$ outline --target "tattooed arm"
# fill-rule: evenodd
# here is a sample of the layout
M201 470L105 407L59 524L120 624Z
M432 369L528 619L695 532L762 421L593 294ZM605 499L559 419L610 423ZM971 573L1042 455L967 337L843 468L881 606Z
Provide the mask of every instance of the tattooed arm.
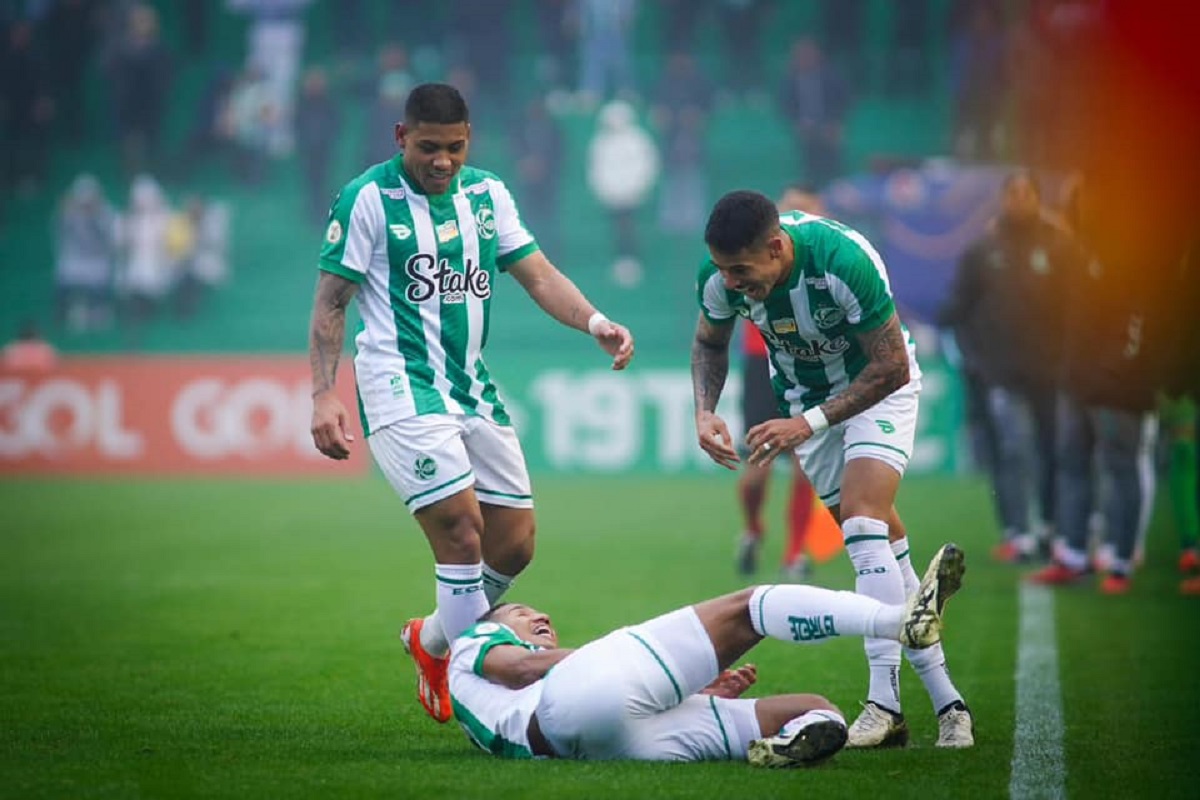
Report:
M726 424L715 412L716 407L725 384L729 366L729 346L735 326L732 321L728 324L714 324L701 312L698 321L691 351L691 368L695 408L695 418L699 445L715 462L730 469L735 469L739 460Z
M909 359L903 332L898 316L894 314L882 325L869 331L857 334L857 339L869 358L868 364L844 391L832 397L820 406L831 425L844 421L872 407L908 382L910 378Z
M333 390L336 383L336 371L344 343L346 309L359 288L356 283L334 274L322 271L318 279L310 324L309 341L312 378L313 413L311 431L317 449L330 458L341 460L349 457L349 443L354 440L349 431L349 418L345 408Z

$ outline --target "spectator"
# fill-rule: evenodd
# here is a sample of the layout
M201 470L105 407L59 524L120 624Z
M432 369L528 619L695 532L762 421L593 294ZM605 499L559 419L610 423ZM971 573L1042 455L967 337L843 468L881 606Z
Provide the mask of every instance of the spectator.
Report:
M83 84L84 76L98 37L96 3L91 0L59 0L51 6L43 23L43 32L48 51L47 65L50 71L50 79L61 129L70 142L77 144L82 140L85 130Z
M112 318L113 259L115 254L116 215L106 199L96 178L88 173L76 178L61 203L56 222L56 243L57 255L55 275L57 322L73 334L108 328Z
M764 68L762 54L761 32L764 22L770 18L777 0L717 0L716 5L718 26L726 43L727 63L726 73L729 85L733 90L744 93L760 93L764 86Z
M123 257L123 267L117 284L123 295L125 308L123 320L131 339L135 344L142 327L154 317L174 282L174 274L168 240L172 214L166 199L157 181L147 174L136 176L131 185L129 209L121 220L119 240Z
M953 330L967 370L977 375L985 393L987 410L997 435L992 478L998 515L1003 529L1003 540L993 553L998 560L1009 562L1029 560L1037 550L1040 538L1031 528L1028 476L1037 475L1044 543L1054 523L1054 409L1064 327L1063 310L1067 275L1077 267L1078 251L1068 232L1043 218L1037 185L1030 174L1020 170L1006 178L1001 193L1001 212L982 237L972 243L960 260L947 301L939 315L941 324Z
M659 226L670 233L694 234L703 227L708 211L708 186L704 161L706 136L711 109L713 88L692 54L682 51L671 54L666 72L657 90L654 114L665 152L665 165L663 185L659 198Z
M56 349L42 337L37 325L33 320L26 320L21 325L16 339L6 345L0 353L0 367L6 370L46 372L54 369L57 364L58 356Z
M1003 135L1001 121L1004 108L1004 95L1008 87L1006 76L1006 40L998 10L990 0L975 0L966 10L965 19L954 33L952 43L952 90L954 105L954 150L960 158L990 160L999 156Z
M576 33L572 28L570 11L572 0L539 0L534 6L539 45L539 53L536 67L539 85L550 88L551 93L566 88L571 52L572 39Z
M35 46L33 24L19 19L8 28L3 51L0 55L0 112L3 116L4 154L3 174L0 178L0 185L13 185L22 191L36 189L45 178L47 149L50 138L50 128L55 109L49 88L49 76L44 62Z
M365 129L364 163L372 164L391 158L396 154L395 124L403 119L404 104L410 90L416 84L410 69L407 49L397 42L391 42L382 46L377 59L377 75L371 89L371 104L368 123Z
M840 74L825 62L820 48L812 37L800 37L792 46L788 71L783 80L780 91L781 111L790 124L797 143L807 182L819 190L842 173L844 123L848 108L848 93Z
M146 5L134 5L126 19L127 31L112 57L109 67L118 132L125 169L129 175L156 168L161 140L161 125L171 84L171 65L168 53L160 42L158 13L151 7Z
M637 214L657 181L660 169L658 152L651 137L639 124L632 106L622 101L612 101L601 109L598 117L599 125L589 145L587 174L590 188L609 213L615 230L617 258L612 267L613 278L619 285L632 286L640 282L642 271L637 231Z
M279 110L274 104L273 93L267 84L264 74L256 67L250 66L240 75L232 88L222 124L224 136L230 142L235 168L235 174L245 183L253 185L260 183L266 176L270 137Z
M212 156L224 156L231 145L229 132L225 130L232 96L238 76L224 65L217 65L202 90L194 112L190 129L185 138L182 161L186 163L188 171L207 166L204 162Z
M584 106L590 108L615 97L623 97L634 91L635 85L630 49L630 42L637 0L579 0L580 58L580 91Z
M188 246L177 266L176 311L181 318L188 319L195 315L207 292L224 284L228 276L228 237L229 213L226 205L219 201L206 201L198 196L192 196L185 203L186 224L189 237Z
M304 175L306 216L319 226L324 226L334 190L329 178L329 168L340 127L340 107L333 101L328 88L328 79L324 70L314 66L307 72L304 78L297 118L297 136L301 166Z
M545 98L536 97L529 101L514 147L517 155L517 169L523 189L522 215L531 230L537 230L540 247L552 256L560 253L559 228L559 186L564 168L564 147L563 136L557 123L548 112Z
M261 76L270 106L274 109L265 143L267 153L273 157L286 157L294 151L294 104L306 33L305 12L312 0L225 0L231 10L245 13L252 18L248 26L247 67Z

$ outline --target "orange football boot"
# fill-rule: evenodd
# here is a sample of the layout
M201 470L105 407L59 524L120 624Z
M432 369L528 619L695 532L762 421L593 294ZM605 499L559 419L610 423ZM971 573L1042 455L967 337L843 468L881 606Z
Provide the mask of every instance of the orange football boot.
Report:
M427 652L421 644L420 633L425 621L423 618L415 618L408 621L401 630L401 637L405 650L414 660L417 670L417 692L419 701L429 715L440 724L450 720L452 713L452 706L449 689L448 674L449 656L434 656Z

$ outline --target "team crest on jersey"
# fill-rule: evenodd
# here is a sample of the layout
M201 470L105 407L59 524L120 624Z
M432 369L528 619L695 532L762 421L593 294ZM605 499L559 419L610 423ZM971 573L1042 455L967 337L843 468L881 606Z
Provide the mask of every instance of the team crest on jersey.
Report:
M495 237L496 233L496 222L492 208L487 206L482 206L477 212L475 216L476 224L479 237L483 239L491 239Z
M381 194L392 200L401 200L405 198L406 194L404 188L380 188L379 190Z
M436 462L432 457L425 455L418 455L414 462L414 473L417 478L421 480L428 480L433 478L437 472L437 466Z
M342 239L343 233L343 229L341 224L336 218L330 222L326 232L326 241L330 244L337 244Z
M448 220L437 226L436 231L438 242L444 244L456 238L459 234L458 228L456 220Z
M771 321L772 330L779 335L785 335L797 332L797 324L794 318L782 318Z
M813 314L813 318L818 328L822 329L826 329L834 327L845 319L845 313L843 309L836 307L830 307L826 306L817 308Z
M388 226L392 234L399 240L404 240L408 238L412 235L412 229L408 226L402 223L396 223Z

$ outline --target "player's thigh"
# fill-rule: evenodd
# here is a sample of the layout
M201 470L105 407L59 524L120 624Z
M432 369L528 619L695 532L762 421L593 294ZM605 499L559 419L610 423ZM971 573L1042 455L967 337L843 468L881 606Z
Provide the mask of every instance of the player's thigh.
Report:
M822 503L831 508L839 505L844 467L843 425L835 425L811 438L795 450L795 458Z
M461 416L436 414L418 416L400 420L372 432L368 439L370 450L381 471L412 513L466 490L474 483L475 478L463 439L464 429Z
M844 442L845 462L861 458L871 458L887 464L901 476L905 473L913 452L919 409L919 393L915 388L905 387L893 393L871 408L844 422Z
M464 442L475 477L475 490L481 503L512 508L529 509L533 507L531 484L523 452L514 428L510 426L502 426L481 417L468 417L465 422Z
M744 760L750 743L761 736L755 713L755 700L718 698L708 695L692 694L675 707L660 713L636 718L630 722L626 757L637 760L666 761Z

